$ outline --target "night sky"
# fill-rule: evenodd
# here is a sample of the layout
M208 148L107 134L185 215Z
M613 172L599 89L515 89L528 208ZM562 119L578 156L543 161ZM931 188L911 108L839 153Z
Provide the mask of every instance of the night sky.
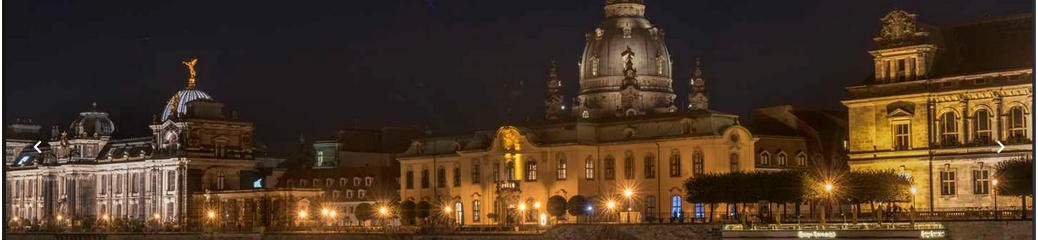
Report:
M441 0L233 1L5 1L4 59L4 123L26 117L44 125L44 132L56 123L63 129L93 102L109 113L119 129L117 138L147 136L152 115L160 114L167 99L187 85L188 71L180 62L197 55L198 87L256 125L256 137L277 152L289 153L301 133L311 141L346 127L373 128L389 125L426 125L438 133L458 133L468 130L492 129L504 122L520 122L543 118L544 81L550 59L557 59L568 105L577 92L577 63L584 46L584 34L593 31L603 19L603 0L453 1ZM833 1L647 0L647 19L667 33L667 43L674 61L675 91L681 104L685 102L695 57L701 57L711 97L711 108L748 117L755 108L784 104L840 110L845 86L859 84L872 70L870 51L880 26L879 19L896 7L918 14L921 24L948 25L1001 16L1034 12L1034 0Z

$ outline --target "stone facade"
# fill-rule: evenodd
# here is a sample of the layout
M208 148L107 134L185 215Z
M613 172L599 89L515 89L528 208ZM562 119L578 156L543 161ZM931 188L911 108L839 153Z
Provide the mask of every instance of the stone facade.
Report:
M915 198L915 207L922 209L947 210L992 209L994 204L991 182L995 179L993 166L1000 161L1032 155L1033 97L1033 61L1028 52L1001 51L1005 49L1034 49L1033 42L1011 39L1021 31L1033 33L1033 16L1012 17L939 29L916 28L915 15L896 10L883 19L884 29L876 40L881 48L871 52L875 58L876 72L863 85L847 87L850 97L842 102L848 107L850 132L849 150L850 165L853 170L878 169L893 169L911 177L919 191ZM999 204L1002 208L1019 208L1020 201L1005 201ZM1005 52L993 55L977 54L984 51ZM1007 146L999 154L997 141Z

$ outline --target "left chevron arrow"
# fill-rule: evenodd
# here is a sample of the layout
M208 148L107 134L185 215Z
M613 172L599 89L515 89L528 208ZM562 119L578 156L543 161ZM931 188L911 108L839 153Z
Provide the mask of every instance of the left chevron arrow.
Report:
M41 141L38 141L33 147L38 153L42 153L40 149L37 147L40 145Z

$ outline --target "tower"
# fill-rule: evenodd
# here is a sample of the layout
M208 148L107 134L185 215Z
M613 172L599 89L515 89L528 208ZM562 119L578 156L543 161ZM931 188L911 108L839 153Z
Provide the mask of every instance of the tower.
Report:
M883 25L878 37L873 39L880 49L868 52L874 57L875 67L875 78L877 83L889 83L909 81L924 78L929 76L935 53L938 49L936 45L927 43L930 34L917 25L916 20L917 15L901 10L895 10L880 19Z
M557 74L555 60L553 59L550 64L549 68L549 72L546 83L547 85L547 96L545 102L545 116L547 120L552 120L561 118L565 107L563 101L562 84Z
M665 43L665 33L660 29L655 27L644 16L645 6L642 0L607 0L604 9L606 19L592 32L586 34L586 43L579 66L579 81L580 87L579 96L574 100L573 115L580 118L610 118L672 112L678 110L674 105L675 95L672 88L671 59Z
M696 66L693 78L689 81L690 87L690 93L688 98L689 102L689 110L703 110L708 108L709 99L708 94L706 90L706 82L702 75L702 70L699 58L696 58Z

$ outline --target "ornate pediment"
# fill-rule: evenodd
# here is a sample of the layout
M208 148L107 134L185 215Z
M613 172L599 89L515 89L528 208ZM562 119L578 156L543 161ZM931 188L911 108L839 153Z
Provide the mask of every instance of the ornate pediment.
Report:
M896 108L888 112L887 117L890 118L908 117L912 117L913 113L910 111L903 108Z
M917 14L911 14L902 10L895 10L880 19L883 25L878 37L874 39L880 46L886 48L906 46L918 43L918 40L928 35L928 33L920 30L916 22Z

